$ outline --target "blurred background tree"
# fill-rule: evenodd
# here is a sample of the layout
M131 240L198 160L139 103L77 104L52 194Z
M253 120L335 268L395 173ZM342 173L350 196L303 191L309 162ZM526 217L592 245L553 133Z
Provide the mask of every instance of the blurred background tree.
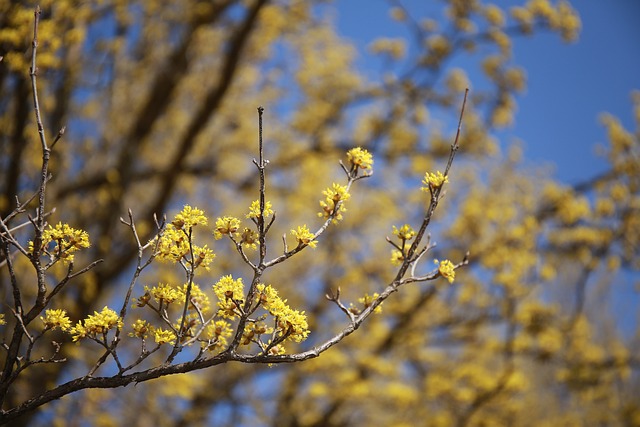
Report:
M200 207L212 216L242 215L257 196L257 176L250 160L257 155L256 106L266 106L266 157L271 161L266 191L278 216L272 236L282 235L295 225L316 222L318 194L341 173L336 161L349 148L362 145L375 155L375 175L354 193L343 222L327 234L317 247L268 275L292 304L308 312L312 333L301 349L337 332L346 319L323 295L339 287L350 301L379 290L394 274L388 237L394 225L419 224L426 202L418 189L425 172L444 168L464 87L473 87L465 118L460 151L447 193L432 226L433 258L460 260L468 249L473 263L450 285L406 287L384 304L383 311L347 340L314 361L271 368L233 364L114 390L87 390L65 397L20 420L16 425L271 425L275 426L432 425L640 425L637 319L615 321L608 303L618 281L638 273L640 147L638 130L626 130L614 116L602 116L609 143L603 151L610 168L571 187L556 181L547 170L524 166L520 146L500 144L495 132L515 121L516 95L526 88L525 72L512 61L512 37L555 31L566 42L577 39L582 22L569 3L534 0L506 9L480 1L443 1L438 16L416 16L400 2L389 1L389 18L407 27L407 38L377 38L369 48L387 64L387 72L374 77L356 67L357 50L337 33L332 17L333 3L321 1L271 0L94 1L41 1L39 80L45 129L52 136L65 125L68 131L52 152L49 206L57 207L48 222L65 221L90 233L93 246L76 261L106 260L59 295L54 308L66 308L74 321L120 297L128 285L138 247L119 220L131 207L143 239L154 231L153 214L173 216L185 202ZM0 215L4 216L37 188L40 157L30 91L29 64L34 2L0 1ZM97 358L97 348L78 346L59 336L66 364L44 364L25 373L11 390L7 408L87 371ZM218 256L207 280L211 283L227 273L241 278L248 271L231 246L221 241L212 244ZM140 284L182 281L172 266L158 265ZM449 65L463 56L484 70L483 84L472 83L463 69ZM9 302L11 289L4 266L0 268L1 300ZM640 127L640 95L635 94L633 108ZM27 271L27 260L15 267ZM627 303L637 309L638 297Z

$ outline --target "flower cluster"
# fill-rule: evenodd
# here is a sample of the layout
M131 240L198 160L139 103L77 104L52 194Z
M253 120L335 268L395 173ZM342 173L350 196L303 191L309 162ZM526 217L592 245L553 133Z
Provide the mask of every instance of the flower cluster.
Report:
M440 275L449 281L449 283L453 283L455 278L455 267L453 263L449 260L445 260L441 261L435 260L434 263L438 265L438 271Z
M395 266L401 266L405 259L405 255L400 250L394 249L395 250L392 250L391 259L391 263Z
M307 338L309 332L306 314L297 310L291 309L286 303L287 301L280 298L276 290L270 285L259 284L257 287L259 294L258 298L261 304L276 320L277 329L276 331L277 337L285 340L290 339L296 342L301 342Z
M422 182L424 186L421 191L430 192L432 189L439 188L444 184L449 182L447 176L442 174L442 172L438 171L435 173L426 173L424 178Z
M192 229L195 225L202 225L206 226L208 223L208 221L202 210L197 208L193 208L189 205L185 205L182 211L177 214L172 222L172 224L175 228L179 230L183 229L188 230Z
M328 218L332 218L334 222L336 222L342 219L342 212L347 211L344 207L344 202L350 198L350 195L346 186L343 186L336 183L333 183L332 187L326 189L323 193L325 196L325 201L320 201L320 205L323 211L318 213L318 217Z
M581 29L581 22L579 16L567 2L559 2L555 9L548 0L531 0L524 6L511 8L511 16L517 21L523 31L527 33L532 31L534 22L538 19L546 21L551 28L559 30L564 40L568 42L576 39Z
M396 60L402 59L406 53L406 45L404 40L400 38L379 38L369 45L369 50L375 54L384 54Z
M249 212L246 216L246 218L251 219L257 219L261 216L260 209L260 200L254 200L251 205ZM272 209L272 203L269 201L265 201L264 212L264 217L266 218L273 215L274 211Z
M260 321L256 322L254 321L250 321L245 325L241 341L239 342L243 345L248 345L252 343L260 343L260 337L265 334L273 334L273 328L266 326L264 322Z
M129 336L134 337L145 339L147 338L149 334L152 330L152 326L146 321L141 319L137 319L132 325L132 329L133 331L129 333Z
M86 337L96 339L100 336L104 336L110 329L121 329L123 325L122 319L120 317L115 311L105 306L100 313L96 311L93 315L89 315L84 321L79 321L75 326L70 328L68 332L72 335L74 343Z
M215 253L206 246L201 247L191 244L192 229L198 225L207 225L208 221L202 210L186 205L182 211L177 214L172 222L168 224L157 242L157 256L161 261L176 262L186 262L186 264L190 264L195 268L201 267L208 271L215 257Z
M412 239L415 235L416 233L413 229L409 224L405 224L399 229L395 226L393 226L393 234L403 241L408 241Z
M237 233L240 226L240 221L237 217L225 216L223 217L217 218L214 231L214 237L217 239L221 239L225 235L233 236Z
M214 322L209 323L205 329L204 333L207 340L201 342L201 347L211 351L227 347L228 343L228 338L232 336L233 330L228 322L224 320L219 320Z
M66 331L71 328L71 322L67 315L66 311L62 309L47 309L45 312L45 316L40 316L40 318L44 324L46 330L52 330L59 327L61 330Z
M317 244L317 240L314 240L315 236L308 228L306 224L302 226L298 226L296 230L291 229L291 234L296 238L299 246L307 245L313 248L315 248Z
M258 233L253 230L249 228L245 227L240 235L241 239L241 243L245 249L257 249L257 246L259 239Z
M176 335L172 330L168 330L160 328L154 328L153 331L154 337L154 341L159 345L166 344L175 345Z
M218 300L219 315L223 317L230 318L240 315L240 305L244 299L244 286L242 278L235 279L230 275L224 276L213 285L213 290Z
M80 249L90 247L88 233L82 230L72 228L68 224L59 222L54 228L50 224L42 235L42 243L39 249L49 255L56 258L61 259L66 263L70 263L74 261L74 257L73 253ZM35 250L33 241L29 241L29 249L32 254Z
M352 303L349 308L349 311L354 314L357 315L361 314L364 310L368 309L373 303L380 295L377 292L370 296L367 292L364 296L359 298L358 301L362 306L362 308L356 306ZM382 307L381 309L382 302L374 309L374 313L382 313Z
M159 240L157 248L157 258L162 261L177 262L184 258L190 251L188 237L182 229L178 229L172 224L168 224Z

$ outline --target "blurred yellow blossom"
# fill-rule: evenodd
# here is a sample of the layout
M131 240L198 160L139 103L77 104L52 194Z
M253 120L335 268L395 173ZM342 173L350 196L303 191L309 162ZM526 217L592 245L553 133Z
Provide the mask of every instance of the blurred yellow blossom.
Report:
M439 261L435 259L434 263L438 265L438 270L441 276L447 279L449 283L453 283L455 278L455 268L452 262L448 260Z
M347 152L347 157L350 163L355 166L361 169L367 170L371 170L373 163L373 158L372 154L365 149L359 148L361 147L357 147L352 149Z
M413 229L409 224L405 224L399 229L395 226L393 226L393 234L397 236L398 236L399 239L407 241L412 239L415 235L416 233Z
M370 51L376 54L385 54L396 60L401 59L405 56L406 52L406 47L404 39L396 38L378 38L368 46Z

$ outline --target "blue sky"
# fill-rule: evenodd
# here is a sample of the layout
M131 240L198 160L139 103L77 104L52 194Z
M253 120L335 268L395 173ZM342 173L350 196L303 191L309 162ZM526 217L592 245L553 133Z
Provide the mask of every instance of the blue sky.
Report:
M527 70L528 90L517 98L518 110L514 126L498 136L505 142L517 138L524 141L525 157L530 164L555 164L554 175L564 183L573 184L605 170L607 164L594 153L596 144L605 142L606 134L598 119L599 114L606 111L618 117L628 129L635 129L632 113L630 92L640 88L640 0L618 0L610 2L590 1L573 1L572 5L580 13L583 29L577 42L564 44L557 34L540 33L532 37L519 37L514 40L512 61ZM389 1L381 0L349 0L336 2L337 13L336 20L339 32L355 44L359 53L358 64L362 67L375 67L365 48L374 39L381 36L393 37L404 34L402 29L388 18ZM441 8L442 2L433 1L405 0L403 4L428 16ZM481 77L472 68L468 72L472 84ZM493 1L502 6L523 3L503 0Z

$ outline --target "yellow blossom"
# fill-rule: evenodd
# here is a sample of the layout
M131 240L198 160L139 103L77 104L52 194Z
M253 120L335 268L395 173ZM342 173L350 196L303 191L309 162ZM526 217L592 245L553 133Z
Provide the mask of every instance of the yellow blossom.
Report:
M71 322L67 315L66 311L62 309L47 309L45 312L45 316L40 316L40 318L43 322L46 329L54 329L58 327L65 332L71 328Z
M484 16L488 23L494 26L501 27L504 25L505 21L504 13L498 6L491 4L484 6L483 11Z
M392 7L389 12L390 15L393 20L401 22L401 21L405 21L407 18L405 11L402 8L398 7Z
M189 309L194 309L196 306L200 312L204 313L208 311L210 307L210 303L209 298L201 289L196 283L192 283L189 296ZM183 304L185 303L187 290L189 287L189 283L184 283L181 288L178 288L179 298L180 302Z
M373 158L372 154L365 149L359 148L361 147L357 147L352 149L347 152L347 157L350 163L355 166L361 169L367 170L371 170L373 163Z
M403 263L405 258L403 253L401 251L397 250L392 250L391 261L391 262L394 266L398 266L402 264Z
M154 335L154 339L157 344L161 345L167 343L171 345L175 344L175 339L176 337L174 332L170 330L165 330L161 328L155 328L153 331Z
M293 234L297 240L299 246L306 245L311 246L309 247L315 248L317 244L317 240L313 240L315 236L308 228L306 224L302 226L298 226L296 230L291 229L291 234Z
M344 201L348 200L350 196L346 186L338 185L340 184L333 183L332 187L326 189L323 193L326 197L324 201L319 201L323 211L318 213L319 217L329 218L332 217L334 222L342 219L342 212L347 211L344 207Z
M241 236L241 243L245 249L257 249L258 239L259 239L258 235L255 231L245 227L242 232L240 238Z
M208 221L202 210L186 205L181 212L176 215L171 223L167 224L157 245L157 256L160 261L178 262L184 259L190 253L191 249L189 238L192 228L197 225L207 225ZM205 247L201 248L194 247L195 260L191 260L188 262L196 262L196 267L201 266L208 270L208 266L213 260L215 256L211 250Z
M210 270L210 265L213 261L216 256L214 252L205 245L203 247L193 246L193 251L195 259L195 268L201 267L208 271Z
M278 295L277 291L270 285L259 284L257 288L260 293L259 298L263 307L273 316L276 318L278 328L275 332L280 336L285 336L293 341L300 342L306 339L309 333L307 320L305 312L301 312L297 310L292 309L286 304L286 300L282 300Z
M178 230L183 229L188 230L197 225L207 225L208 221L203 211L197 208L193 208L189 205L185 205L182 211L177 214L172 222L172 223Z
M123 325L122 319L119 316L115 311L105 306L100 313L96 311L93 315L89 315L84 321L80 321L73 327L69 329L69 333L72 335L74 343L75 342L86 337L94 338L94 339L107 333L111 329L121 329Z
M157 258L161 261L178 262L190 252L188 238L184 231L176 228L173 224L168 224L159 240L157 247Z
M437 188L441 187L444 183L448 183L448 177L444 175L439 170L435 173L426 173L424 178L422 182L425 185L422 187L422 191L431 191L431 188Z
M134 337L145 339L147 338L151 328L150 324L146 321L141 319L137 319L132 325L133 332L129 332L129 336Z
M66 224L59 222L54 228L50 224L42 235L42 243L40 250L62 260L66 263L74 262L74 257L73 252L83 248L88 248L90 245L88 233L82 230L75 229ZM29 241L29 250L33 253L34 249L33 245L33 241ZM48 249L51 243L53 247Z
M455 268L452 262L448 260L439 261L435 259L434 263L439 265L438 270L441 276L447 279L449 283L453 283L455 278Z
M358 299L358 302L363 305L363 308L366 309L370 307L372 305L373 301L377 299L380 295L377 292L372 295L370 295L367 293L362 297ZM374 309L374 313L379 313L382 311L381 304Z
M218 300L219 315L223 317L233 317L238 315L238 305L244 301L244 286L242 278L235 279L230 275L224 276L213 285L213 290Z
M204 335L208 340L201 343L202 347L210 351L217 349L224 349L228 344L228 338L232 336L233 330L228 322L224 320L220 320L209 323L205 329Z
M240 219L233 217L226 216L224 217L217 218L214 231L214 235L216 239L221 239L224 235L228 235L232 236L235 235L240 227Z
M387 54L392 58L397 60L402 59L405 55L406 51L406 47L404 39L379 38L369 45L370 51L376 54Z
M395 227L397 226L393 226L393 234L397 236L398 236L399 239L406 241L410 240L414 237L416 233L409 224L405 224L399 229Z
M2 313L0 313L0 326L4 325L6 324L5 315Z
M161 283L151 288L145 286L145 291L154 297L157 302L163 302L167 304L170 304L180 298L180 292L173 286L169 284L163 284Z
M247 213L245 218L252 218L256 219L260 217L260 200L256 200L252 202L248 215ZM272 209L272 203L269 201L265 201L264 212L264 217L266 218L273 215L274 211Z

